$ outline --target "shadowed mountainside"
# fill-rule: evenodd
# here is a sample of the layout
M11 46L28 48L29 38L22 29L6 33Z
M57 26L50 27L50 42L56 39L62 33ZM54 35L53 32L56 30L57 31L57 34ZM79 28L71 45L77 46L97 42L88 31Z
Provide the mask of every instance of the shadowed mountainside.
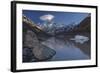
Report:
M30 19L23 15L23 36L25 34L27 30L31 30L32 31L37 35L38 39L38 40L42 40L42 41L49 38L51 36L45 32L32 21ZM42 38L41 39L41 37L42 37Z
M76 32L74 31L79 32L90 32L91 28L91 17L89 16L87 17L81 22L79 23L81 24L77 25L77 27L73 30L72 31Z

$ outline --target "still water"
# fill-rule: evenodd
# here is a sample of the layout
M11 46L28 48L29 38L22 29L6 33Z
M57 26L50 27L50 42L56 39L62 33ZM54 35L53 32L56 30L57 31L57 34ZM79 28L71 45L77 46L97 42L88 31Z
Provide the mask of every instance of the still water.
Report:
M81 49L81 48L78 47L75 43L76 42L67 39L63 39L55 37L52 37L50 38L45 41L44 41L40 43L56 51L56 54L49 60L53 61L66 60L81 60L90 59L90 56L84 53ZM80 45L84 46L84 44L82 44ZM79 44L81 43L77 43ZM84 49L86 49L85 47Z

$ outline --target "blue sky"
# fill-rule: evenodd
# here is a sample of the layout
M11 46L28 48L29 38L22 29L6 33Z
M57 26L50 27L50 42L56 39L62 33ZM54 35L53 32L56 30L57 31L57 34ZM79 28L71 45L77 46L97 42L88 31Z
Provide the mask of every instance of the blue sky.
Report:
M38 23L42 24L45 22L39 18L41 17L41 16L49 14L53 15L54 17L52 21L55 23L68 25L69 24L73 23L74 22L77 24L81 22L84 18L88 16L89 13L85 13L73 12L62 12L48 11L42 11L28 10L23 10L23 14L25 15L33 21L38 24Z

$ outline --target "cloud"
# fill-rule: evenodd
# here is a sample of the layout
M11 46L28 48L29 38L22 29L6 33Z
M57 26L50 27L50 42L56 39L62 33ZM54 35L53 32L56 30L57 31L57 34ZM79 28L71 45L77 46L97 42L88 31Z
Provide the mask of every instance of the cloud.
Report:
M54 17L54 16L50 14L47 14L40 17L40 19L44 21L51 21Z

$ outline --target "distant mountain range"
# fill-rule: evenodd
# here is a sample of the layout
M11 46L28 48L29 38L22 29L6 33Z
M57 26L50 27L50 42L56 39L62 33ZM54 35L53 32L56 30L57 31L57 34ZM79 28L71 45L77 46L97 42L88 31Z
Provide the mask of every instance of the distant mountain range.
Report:
M25 29L26 28L30 29L38 34L38 33L42 35L45 34L47 35L48 34L52 35L57 34L63 33L67 33L80 32L90 32L91 28L91 16L88 16L82 21L78 24L76 25L75 23L67 24L69 25L64 25L62 24L61 26L61 23L59 27L57 24L58 23L52 23L52 26L48 27L42 26L41 27L38 25L34 23L34 22L24 15L23 16L23 26L24 24L23 28ZM48 23L48 25L49 25L49 24Z

